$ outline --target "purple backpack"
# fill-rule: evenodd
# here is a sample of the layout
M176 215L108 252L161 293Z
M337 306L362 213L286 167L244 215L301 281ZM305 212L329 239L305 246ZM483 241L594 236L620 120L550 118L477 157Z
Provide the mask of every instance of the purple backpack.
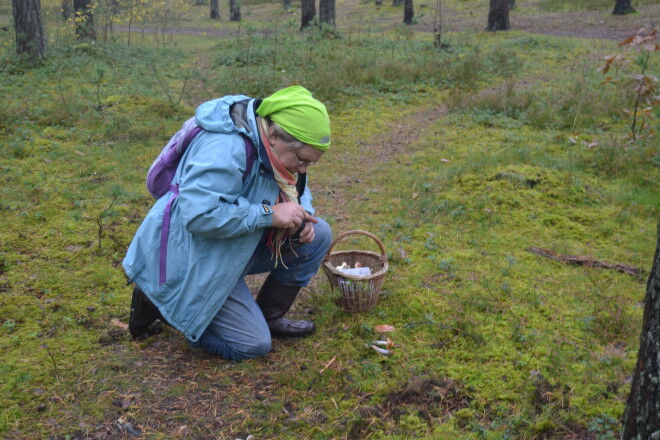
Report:
M147 174L147 187L149 191L155 198L160 198L169 191L173 193L164 209L161 236L161 243L159 259L159 285L165 283L167 276L167 266L168 238L171 212L174 200L178 197L179 191L178 185L172 185L172 181L176 172L180 160L191 142L203 129L196 124L194 117L186 121L181 128L170 140L163 149L161 153L153 163ZM251 171L256 155L255 148L249 139L242 135L245 147L247 160L246 167L243 177L243 183Z
M153 163L148 171L146 184L149 191L154 198L160 198L169 191L180 160L191 142L203 129L195 123L195 117L192 117L184 123L182 127L169 141L165 146L160 154ZM246 136L242 136L244 141L247 159L246 169L243 175L243 182L251 171L255 156L255 149L251 142Z

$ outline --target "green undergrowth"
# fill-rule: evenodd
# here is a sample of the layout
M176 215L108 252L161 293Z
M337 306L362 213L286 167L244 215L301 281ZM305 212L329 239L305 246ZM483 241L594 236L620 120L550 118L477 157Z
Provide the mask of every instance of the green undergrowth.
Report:
M543 10L554 11L565 11L588 10L610 10L614 7L611 1L603 0L541 0L539 4ZM633 6L646 5L652 5L657 3L653 0L637 0Z
M628 96L602 86L596 72L603 55L617 50L614 44L526 34L449 34L449 50L435 51L428 36L397 29L376 37L366 32L333 38L320 32L299 33L283 26L266 35L256 28L214 44L204 37L201 50L190 36L174 37L169 47L126 46L122 43L54 45L47 60L34 67L6 52L0 62L0 90L7 98L0 111L0 212L0 350L0 435L10 439L119 437L134 433L143 438L275 438L348 439L381 438L477 439L560 438L579 432L582 438L616 439L635 359L645 278L601 268L562 264L529 251L532 247L645 269L649 268L659 205L660 158L653 136L629 143L621 110ZM320 331L301 341L276 341L274 352L264 359L239 363L225 362L193 350L172 330L142 342L130 341L125 330L130 292L120 266L126 247L153 201L144 188L144 174L163 144L202 100L234 92L260 97L292 83L304 84L329 105L333 128L333 148L310 173L319 214L330 222L336 234L351 229L368 229L383 242L390 266L377 308L369 313L351 314L341 310L322 273L293 312L312 313ZM382 357L369 347L379 323L395 325L393 355ZM373 240L350 238L344 247L379 251Z

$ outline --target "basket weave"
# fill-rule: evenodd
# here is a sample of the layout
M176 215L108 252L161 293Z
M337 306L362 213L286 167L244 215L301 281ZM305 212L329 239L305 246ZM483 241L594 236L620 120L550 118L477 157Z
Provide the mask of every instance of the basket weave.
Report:
M345 311L352 312L368 311L373 309L377 303L385 276L388 270L388 263L384 246L381 241L369 232L360 230L352 230L340 234L332 243L328 252L323 261L323 268L333 290L337 289L341 294L336 301ZM332 252L333 247L348 236L357 234L366 236L374 240L379 246L381 253L359 250L352 250ZM363 267L370 267L372 275L360 276L346 274L337 269L344 261L353 268L356 262L360 262Z

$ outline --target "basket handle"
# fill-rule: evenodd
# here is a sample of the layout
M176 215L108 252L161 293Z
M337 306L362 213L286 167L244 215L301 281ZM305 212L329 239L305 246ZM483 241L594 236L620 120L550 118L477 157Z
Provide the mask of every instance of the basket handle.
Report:
M334 239L329 249L327 254L330 254L334 246L342 240L350 235L354 235L355 234L360 235L364 235L374 240L378 245L380 249L382 256L386 256L386 252L383 244L377 237L370 233L366 231L362 230L352 230L341 233L336 239Z

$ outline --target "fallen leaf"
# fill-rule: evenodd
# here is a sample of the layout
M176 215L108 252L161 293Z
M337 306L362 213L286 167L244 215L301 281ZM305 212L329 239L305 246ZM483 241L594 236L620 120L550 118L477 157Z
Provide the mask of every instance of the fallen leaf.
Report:
M117 318L113 318L112 320L111 318L111 324L121 329L127 330L128 328L128 324L122 322L118 319Z

